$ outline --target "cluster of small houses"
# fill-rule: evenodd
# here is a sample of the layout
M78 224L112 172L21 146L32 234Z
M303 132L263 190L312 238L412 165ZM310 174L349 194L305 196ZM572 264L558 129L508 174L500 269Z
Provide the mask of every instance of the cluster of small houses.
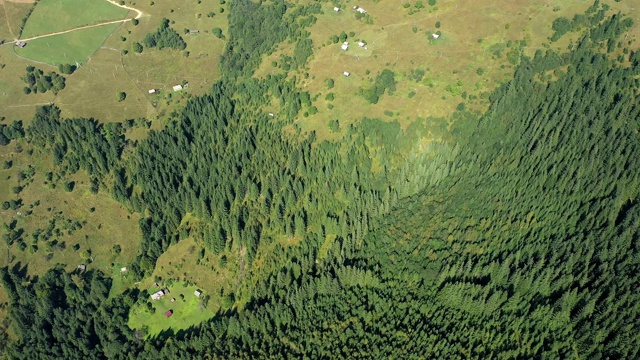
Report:
M158 291L152 294L151 295L151 299L155 301L159 300L170 293L170 291L166 288ZM194 291L194 295L199 298L202 294L202 291L198 289ZM173 311L172 310L168 310L165 314L167 318L172 316L173 315ZM175 298L171 298L171 303L173 303L177 300ZM159 283L155 283L155 287L159 287Z
M352 9L357 12L362 14L366 14L368 12L367 11L360 7L356 5L352 7ZM341 48L343 51L347 51L349 48L349 42L346 41L342 43ZM362 41L358 41L357 43L360 48L365 48L363 49L368 50L366 43ZM434 39L438 39L440 36L439 34L433 33L432 36ZM344 70L343 75L349 78L350 74L350 73ZM335 12L339 12L342 10L338 7L334 7L333 9Z

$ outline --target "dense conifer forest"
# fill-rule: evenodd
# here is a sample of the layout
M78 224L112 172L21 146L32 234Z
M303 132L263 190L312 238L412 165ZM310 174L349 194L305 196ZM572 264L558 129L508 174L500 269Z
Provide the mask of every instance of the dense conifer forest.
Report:
M4 131L5 142L23 136L40 150L54 153L54 165L68 174L84 169L93 179L96 191L106 191L133 211L141 213L142 249L130 270L138 279L150 274L158 257L171 245L188 236L199 240L213 253L241 250L247 262L261 261L263 272L248 274L229 296L240 304L197 327L148 338L126 326L128 310L144 293L133 289L109 298L111 280L98 270L69 273L58 267L39 278L28 278L21 266L1 269L0 276L10 295L10 313L20 340L7 343L5 354L10 358L97 358L166 359L347 358L351 359L418 358L593 358L630 359L639 357L640 305L637 290L640 284L640 193L640 140L638 136L640 52L627 51L625 56L614 56L615 49L627 46L619 37L633 22L620 15L601 17L596 5L589 11L590 27L566 52L538 51L533 58L523 58L512 79L495 91L486 114L472 113L460 106L447 141L430 146L428 156L415 151L413 141L422 128L419 122L404 132L396 125L369 118L349 128L342 141L318 141L313 134L284 130L299 112L311 106L309 95L286 76L251 77L262 56L283 40L308 41L304 28L313 22L314 5L287 12L287 3L280 1L260 5L248 0L232 1L227 49L221 65L226 75L204 96L191 99L183 110L172 115L170 125L140 141L125 140L122 123L101 124L93 119L63 119L55 105L41 107L25 132L20 125ZM394 88L394 73L381 74L368 97L377 97ZM271 101L280 102L283 120L273 121L260 106ZM186 230L179 225L186 215L201 220ZM571 29L562 20L555 25L558 39ZM289 238L295 245L284 248L276 239Z

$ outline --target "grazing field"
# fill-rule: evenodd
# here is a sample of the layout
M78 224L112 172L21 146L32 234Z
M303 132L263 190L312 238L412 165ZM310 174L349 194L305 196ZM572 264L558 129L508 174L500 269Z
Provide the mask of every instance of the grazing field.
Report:
M16 39L20 33L20 28L22 25L22 20L26 17L33 5L33 1L15 2L17 1L0 0L0 40L10 41Z
M23 48L16 48L15 50L18 55L35 61L50 64L56 66L60 64L84 64L102 44L121 24L111 24L71 32L37 39L29 41L27 46Z
M239 260L232 258L223 258L204 251L203 247L190 238L187 238L174 245L170 246L168 250L157 259L156 266L151 276L140 283L139 288L143 289L152 287L155 282L164 282L172 279L179 281L198 284L209 295L208 308L214 311L218 310L223 304L221 294L229 292L231 284L234 280L231 274L235 273L236 264Z
M140 233L137 214L130 214L103 189L96 194L90 193L88 177L81 172L68 177L51 167L51 154L34 151L32 155L18 143L13 143L0 148L0 202L3 206L0 212L0 221L9 227L3 227L0 233L17 235L11 245L4 248L0 258L0 266L26 265L30 275L41 275L56 264L65 264L68 271L82 264L110 274L114 266L130 263L138 253ZM4 202L19 201L18 209L5 208ZM65 190L67 183L73 183L72 190ZM11 166L6 170L5 162L10 162Z
M25 95L23 89L26 85L22 78L26 73L26 67L30 65L35 65L47 73L55 68L42 64L35 64L28 60L20 58L15 54L12 46L0 46L0 117L6 117L6 123L15 120L23 120L26 122L30 121L38 104L42 105L51 103L55 97L52 92Z
M143 330L146 336L152 336L157 335L164 331L172 331L175 333L181 330L185 330L213 317L214 313L205 306L207 293L203 292L198 298L194 292L201 289L196 286L188 285L184 283L175 283L171 284L159 283L160 287L153 285L148 288L149 297L145 300L133 306L131 310L128 324L131 329ZM158 300L152 300L150 295L165 288L169 289L170 292ZM170 318L166 316L167 311L172 311Z
M128 10L114 5L105 0L40 0L29 18L22 34L21 38L28 38L37 36L71 29L85 25L91 25L125 18L130 10Z
M152 99L145 88L138 83L135 74L131 74L123 67L120 51L105 48L101 48L91 57L90 61L76 72L67 78L67 85L65 90L59 93L56 99L56 104L61 108L64 117L91 117L104 121L122 121L126 119L144 117L154 119L156 111L152 104ZM116 95L120 92L125 92L127 98L121 102Z
M101 121L122 121L126 119L144 117L152 120L154 129L162 128L169 114L184 104L189 97L205 93L220 76L218 63L225 46L226 40L217 38L211 30L218 27L227 35L227 3L223 4L218 0L204 0L199 3L187 4L173 0L160 2L126 3L144 12L137 26L129 22L95 27L29 41L23 50L10 45L0 46L0 65L5 64L6 68L0 70L0 116L5 116L7 120L22 119L27 121L33 116L36 106L55 102L65 117L93 117ZM76 63L82 65L71 75L66 77L66 88L55 97L52 93L24 95L24 83L21 79L27 66L34 65L46 71L56 70L45 64ZM145 49L139 54L132 51L133 44L142 42L146 34L155 31L164 17L170 19L172 28L179 32L187 44L186 51ZM188 83L188 88L179 92L173 92L172 85ZM100 6L110 6L118 10L124 10L104 0L100 0ZM199 30L198 34L184 35L184 29ZM121 92L127 93L124 101L119 101L117 94ZM138 131L135 138L144 138L144 131ZM155 94L148 94L150 89L157 90Z
M500 0L491 2L439 0L432 6L426 1L410 1L397 2L356 2L368 12L366 17L358 20L354 10L355 0L336 3L342 10L335 13L333 3L325 3L316 23L308 29L314 46L314 52L305 69L299 70L296 75L302 88L308 91L318 112L314 114L301 113L297 123L303 130L315 131L319 138L329 139L339 137L342 131L330 131L328 124L338 118L342 126L359 121L364 117L398 121L405 128L417 118L446 117L460 106L473 110L482 111L489 105L488 94L510 77L522 54L532 56L537 49L558 48L567 49L571 35L554 44L548 39L553 33L550 25L554 19L564 16L570 19L591 5L592 1L551 0L546 2L514 1ZM397 84L394 93L382 95L376 104L372 104L359 93L373 87L376 77L385 69L392 70ZM282 43L274 53L264 59L255 77L284 72L272 64L281 62L281 54L292 56L294 44ZM633 13L632 5L611 2L611 12ZM350 45L347 51L341 50L342 41L335 43L330 39L334 35L339 36L343 30ZM332 79L335 86L328 88L327 79ZM357 45L359 41L366 43L366 49ZM348 77L343 75L344 70L350 73Z

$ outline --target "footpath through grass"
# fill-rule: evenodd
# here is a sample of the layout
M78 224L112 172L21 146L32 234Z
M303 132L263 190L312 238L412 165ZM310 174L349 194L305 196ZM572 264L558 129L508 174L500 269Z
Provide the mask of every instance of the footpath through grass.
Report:
M80 26L96 24L108 21L123 19L128 14L128 10L116 6L104 0L40 0L33 12L30 16L23 31L21 38L26 38L72 29Z

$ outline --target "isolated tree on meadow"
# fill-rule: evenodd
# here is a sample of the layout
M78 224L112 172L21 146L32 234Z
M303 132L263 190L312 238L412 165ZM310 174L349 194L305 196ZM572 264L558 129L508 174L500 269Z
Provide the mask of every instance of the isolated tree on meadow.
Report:
M137 53L141 53L143 51L143 47L140 43L136 42L135 41L132 45L132 50Z

